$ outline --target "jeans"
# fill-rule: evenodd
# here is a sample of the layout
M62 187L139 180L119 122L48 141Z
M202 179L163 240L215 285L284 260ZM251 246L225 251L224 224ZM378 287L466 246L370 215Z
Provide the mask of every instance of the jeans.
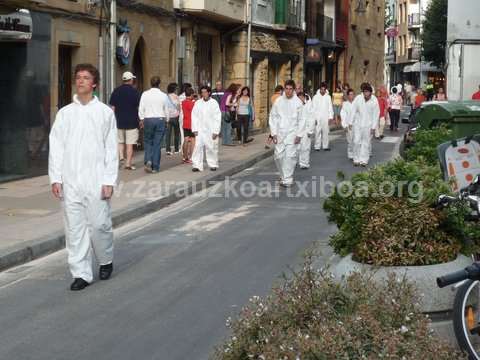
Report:
M175 118L170 118L168 124L167 122L166 141L166 150L167 152L171 152L171 145L172 129L173 127L174 143L175 152L179 152L180 138L180 131L179 118L177 117Z
M222 112L222 120L221 133L222 141L223 145L231 145L232 143L231 133L232 131L231 123L226 121L230 119L230 115L229 112Z
M153 170L159 171L160 167L161 151L161 146L165 133L166 123L165 118L145 118L144 121L144 148L145 150L144 163L151 162Z
M237 133L237 137L238 141L242 141L244 145L245 143L246 145L248 138L248 134L249 128L250 116L248 115L238 115L237 118L238 122ZM243 134L242 132L243 129Z

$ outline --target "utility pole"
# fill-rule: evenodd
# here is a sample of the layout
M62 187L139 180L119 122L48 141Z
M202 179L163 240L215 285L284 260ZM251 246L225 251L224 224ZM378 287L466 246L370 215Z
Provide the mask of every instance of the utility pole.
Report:
M117 17L116 0L111 0L110 7L110 37L109 72L109 85L107 88L107 98L109 97L115 87L116 83L115 70L115 64L116 42L116 33Z
M246 3L247 8L246 11L246 20L248 24L247 39L246 70L246 85L250 87L250 73L251 45L251 41L252 19L252 0L247 0Z

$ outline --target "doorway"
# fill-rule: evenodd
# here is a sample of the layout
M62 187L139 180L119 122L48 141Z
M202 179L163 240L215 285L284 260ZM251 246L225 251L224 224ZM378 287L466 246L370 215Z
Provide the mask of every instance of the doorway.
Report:
M72 64L72 47L65 45L59 45L58 58L58 110L72 102L72 77L73 73Z
M197 34L197 48L195 54L195 69L197 84L200 87L204 85L207 85L211 86L212 82L212 36L205 34Z
M132 64L132 71L136 78L136 87L139 92L143 92L145 90L144 87L145 86L144 81L143 61L142 56L144 48L144 41L142 37L140 37L135 47Z

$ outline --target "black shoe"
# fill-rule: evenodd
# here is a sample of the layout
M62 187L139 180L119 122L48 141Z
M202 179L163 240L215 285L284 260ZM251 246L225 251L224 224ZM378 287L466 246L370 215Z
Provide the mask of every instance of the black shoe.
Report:
M326 148L322 150L326 151L331 151L331 149L329 148Z
M308 170L310 168L306 166L300 166L300 169L304 170Z
M211 171L215 171L218 169L215 167L210 168Z
M111 276L113 269L113 263L112 263L105 265L101 265L99 271L99 276L100 280L108 280Z
M321 149L315 149L315 151L320 152Z
M75 278L73 283L71 284L70 289L72 291L78 291L82 290L88 286L90 284L81 278Z
M201 171L197 168L192 168L192 172L198 172Z

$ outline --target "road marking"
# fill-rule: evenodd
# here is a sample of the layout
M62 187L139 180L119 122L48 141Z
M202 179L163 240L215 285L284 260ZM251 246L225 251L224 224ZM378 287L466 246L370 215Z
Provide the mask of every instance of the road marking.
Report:
M396 144L401 142L402 140L402 138L400 137L396 137L386 136L380 141L384 143L389 143Z

